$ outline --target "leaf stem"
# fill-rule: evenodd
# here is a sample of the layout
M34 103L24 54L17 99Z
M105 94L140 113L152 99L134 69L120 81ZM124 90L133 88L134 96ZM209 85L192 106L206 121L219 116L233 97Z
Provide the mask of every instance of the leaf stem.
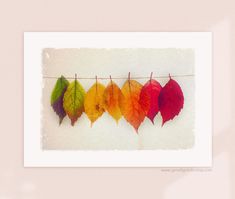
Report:
M96 82L96 92L97 94L98 86L97 84L98 80L97 75L95 76Z
M153 72L151 72L150 77L150 83L151 85L152 81Z
M129 91L131 94L131 90L130 79L130 71L128 74L128 79L129 87Z
M111 75L110 74L110 79L112 90L112 97L113 95L114 90L113 87L113 83Z

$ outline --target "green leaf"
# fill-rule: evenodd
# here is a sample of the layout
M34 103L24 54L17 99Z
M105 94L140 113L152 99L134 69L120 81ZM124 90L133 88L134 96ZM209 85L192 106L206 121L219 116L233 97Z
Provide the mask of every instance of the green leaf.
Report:
M51 95L51 105L53 109L59 117L59 121L60 125L63 119L66 115L66 113L63 107L63 100L64 94L69 84L69 82L62 76L59 78L58 78Z

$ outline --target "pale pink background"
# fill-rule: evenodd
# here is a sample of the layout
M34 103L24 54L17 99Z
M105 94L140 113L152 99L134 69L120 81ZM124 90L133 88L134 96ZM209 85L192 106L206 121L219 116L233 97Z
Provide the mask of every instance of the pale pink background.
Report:
M134 0L103 0L95 1L65 0L61 1L55 0L48 1L42 0L27 0L17 1L10 0L1 2L0 13L1 35L0 39L1 89L1 96L0 100L1 108L0 120L1 128L0 155L1 159L0 170L0 199L42 199L87 198L118 199L122 198L149 199L189 199L207 198L220 199L230 199L235 198L235 192L234 188L235 182L235 121L234 106L235 96L234 90L235 80L234 76L235 52L235 5L233 0L220 0L216 1L208 0L186 0L172 1L166 0L161 2L153 0L138 1ZM195 170L190 172L183 170L174 170L166 171L156 168L114 168L75 168L71 169L65 168L23 168L23 31L212 31L214 36L213 54L213 93L214 99L213 103L214 125L213 151L214 165L212 170Z

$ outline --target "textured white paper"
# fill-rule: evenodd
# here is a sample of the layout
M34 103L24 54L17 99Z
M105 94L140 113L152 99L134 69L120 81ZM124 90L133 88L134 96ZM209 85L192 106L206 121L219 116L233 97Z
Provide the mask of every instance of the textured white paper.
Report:
M44 78L43 97L42 101L43 105L42 120L42 145L43 149L66 150L66 149L91 150L111 150L116 149L120 150L153 149L187 149L193 147L194 143L194 124L195 120L194 99L195 95L194 82L194 76L183 76L173 78L178 82L182 89L185 97L184 107L177 117L161 126L162 121L160 113L155 117L155 124L153 125L147 117L139 128L139 133L137 134L132 126L122 117L118 125L112 117L106 112L94 123L91 129L90 122L85 112L72 127L70 121L67 116L59 127L58 117L50 105L50 96L57 79ZM154 76L169 75L194 75L194 49L161 48L157 49L151 48L126 48L116 49L112 48L108 49L101 48L59 49L47 48L42 51L43 63L43 76L48 76L59 77L63 75L66 77L73 77L76 72L79 77L108 77L111 75L114 77L126 77L130 71L132 77L139 76L149 76L152 71ZM89 80L79 80L84 87L86 91L95 83L95 80ZM163 87L170 78L156 78ZM121 87L125 80L113 80ZM107 85L110 80L99 80L100 83ZM137 79L140 83L144 84L149 79Z

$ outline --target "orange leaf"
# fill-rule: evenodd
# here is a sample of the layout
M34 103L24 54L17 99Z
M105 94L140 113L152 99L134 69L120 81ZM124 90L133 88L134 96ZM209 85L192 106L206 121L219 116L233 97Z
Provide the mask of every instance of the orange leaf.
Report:
M141 84L134 80L127 80L124 84L121 90L123 94L123 97L121 98L120 105L121 111L124 117L135 129L138 134L138 129L140 125L143 121L145 117L145 113L140 104L139 103L140 91L141 93L142 86Z
M111 81L105 89L104 94L104 104L105 108L109 113L116 121L118 124L118 120L122 117L122 115L119 104L120 101L122 96L122 93L119 87L111 80Z

